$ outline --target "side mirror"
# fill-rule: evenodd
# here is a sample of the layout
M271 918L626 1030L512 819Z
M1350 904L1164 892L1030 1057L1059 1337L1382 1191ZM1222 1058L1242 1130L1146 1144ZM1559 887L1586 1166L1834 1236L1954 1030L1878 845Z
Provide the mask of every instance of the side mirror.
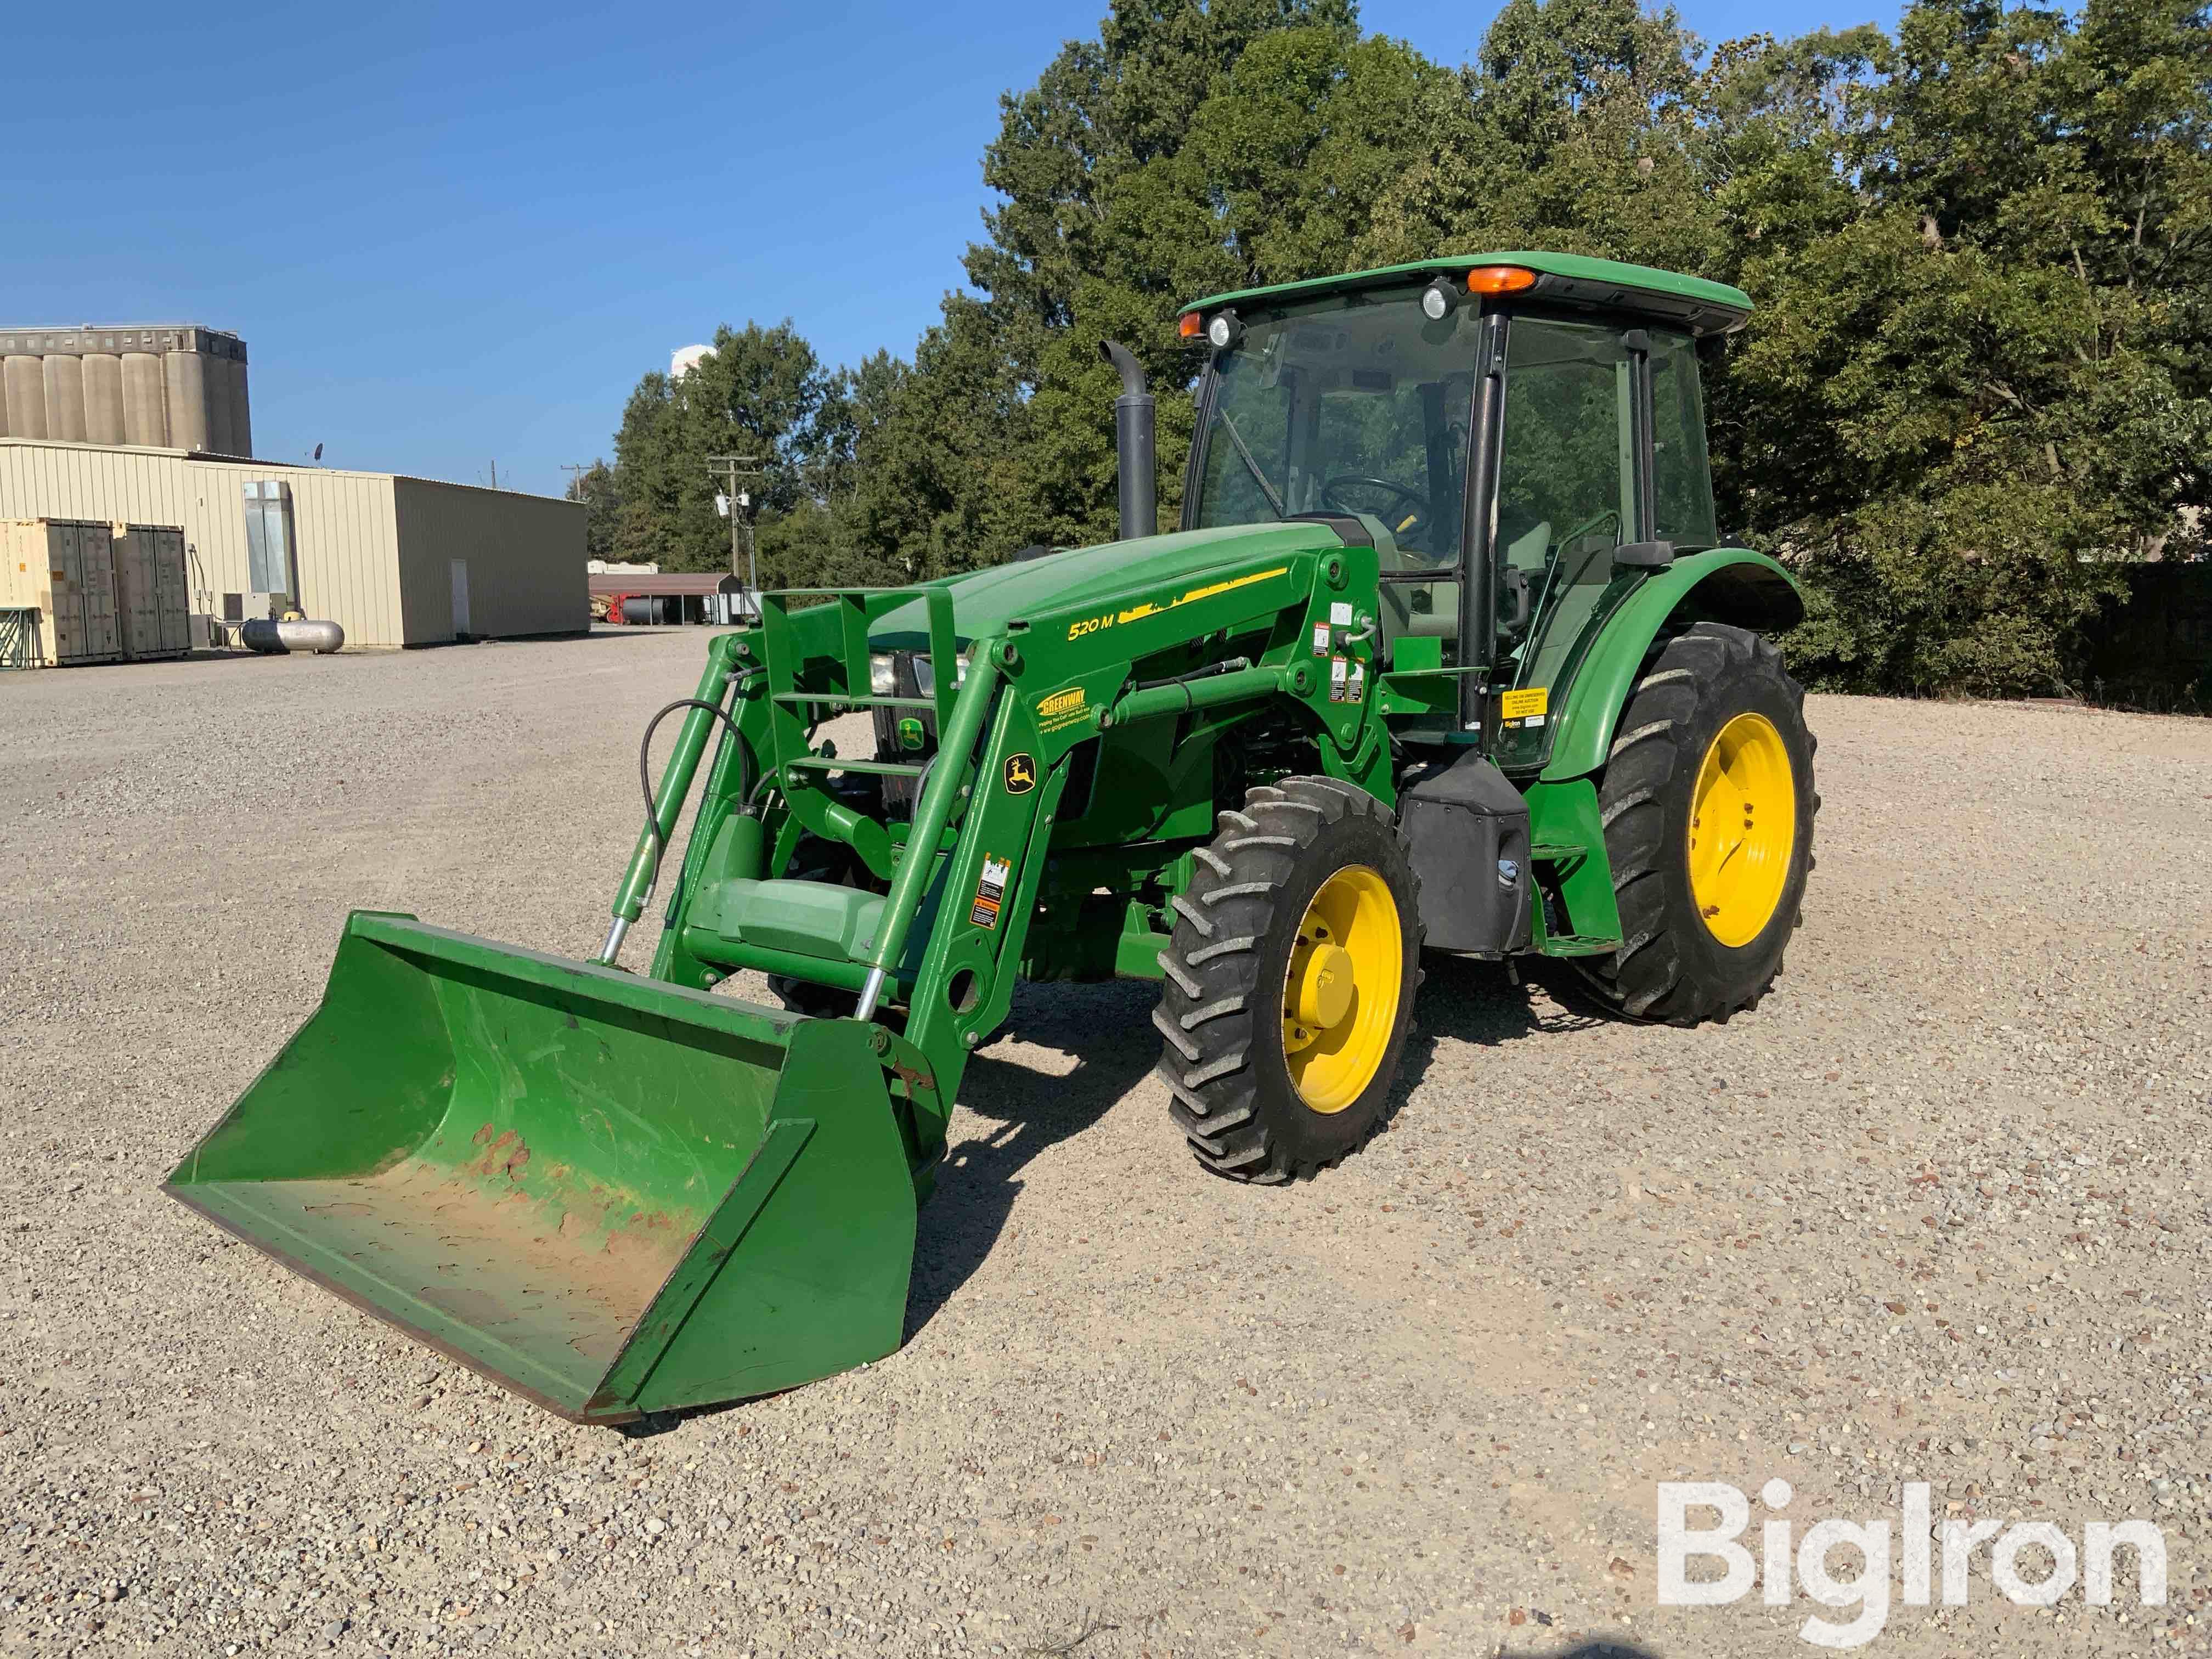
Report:
M1669 540L1650 540L1621 544L1613 550L1613 562L1616 568L1662 568L1671 564L1674 555L1674 544Z

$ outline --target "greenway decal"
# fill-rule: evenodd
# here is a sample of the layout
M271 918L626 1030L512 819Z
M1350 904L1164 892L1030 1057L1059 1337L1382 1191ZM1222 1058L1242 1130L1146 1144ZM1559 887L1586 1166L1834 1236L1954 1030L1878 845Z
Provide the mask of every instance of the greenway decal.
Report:
M1082 720L1090 714L1085 690L1079 686L1056 692L1041 700L1036 709L1040 730L1050 733Z

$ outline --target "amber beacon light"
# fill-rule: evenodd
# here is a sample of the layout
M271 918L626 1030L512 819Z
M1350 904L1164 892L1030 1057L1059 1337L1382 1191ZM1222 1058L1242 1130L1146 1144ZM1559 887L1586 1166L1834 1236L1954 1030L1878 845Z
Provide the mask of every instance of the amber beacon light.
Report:
M1536 280L1536 272L1522 266L1498 265L1476 268L1468 272L1466 285L1468 292L1476 295L1500 295L1521 291L1532 287Z

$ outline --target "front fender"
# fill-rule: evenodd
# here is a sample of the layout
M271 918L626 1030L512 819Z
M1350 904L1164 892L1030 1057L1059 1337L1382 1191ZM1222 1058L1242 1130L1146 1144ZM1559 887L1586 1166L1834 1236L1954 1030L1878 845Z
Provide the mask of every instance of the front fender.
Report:
M1778 562L1745 548L1717 548L1680 558L1638 587L1609 619L1576 676L1549 760L1540 775L1546 781L1560 781L1591 774L1604 765L1620 717L1638 678L1651 643L1670 620L1720 622L1771 635L1802 621L1804 607L1795 580Z

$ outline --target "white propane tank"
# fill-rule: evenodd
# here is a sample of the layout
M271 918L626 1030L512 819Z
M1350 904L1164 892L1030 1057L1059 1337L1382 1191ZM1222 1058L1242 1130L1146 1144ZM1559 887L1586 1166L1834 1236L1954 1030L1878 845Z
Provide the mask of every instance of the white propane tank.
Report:
M341 649L345 641L342 627L332 620L277 620L257 618L246 621L240 629L241 641L248 649L266 654L303 653L331 653Z

